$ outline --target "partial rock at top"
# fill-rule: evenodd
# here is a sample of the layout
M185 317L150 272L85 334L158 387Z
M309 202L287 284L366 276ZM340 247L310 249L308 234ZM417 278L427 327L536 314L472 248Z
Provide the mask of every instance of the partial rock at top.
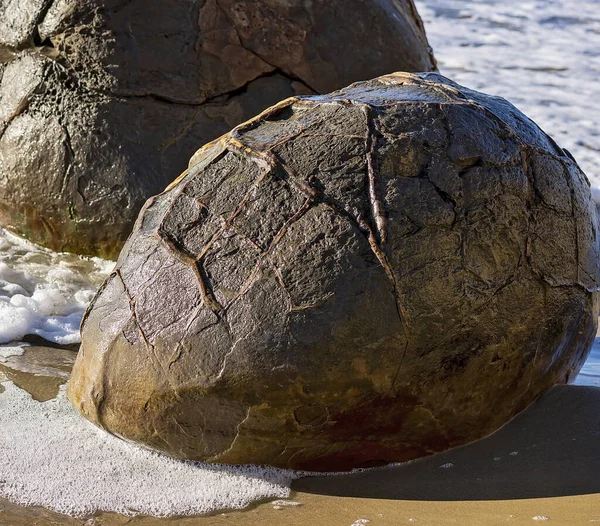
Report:
M253 463L321 471L350 469L413 459L476 440L498 429L553 384L573 379L585 360L598 325L599 243L597 217L588 181L571 156L507 101L466 89L435 73L416 75L397 73L354 85L325 96L291 97L195 153L188 171L145 206L115 268L91 304L82 324L82 344L69 384L69 397L86 418L110 432L177 457L225 463Z
M315 0L309 3L302 0L179 0L167 3L156 0L103 0L97 3L84 0L0 0L0 223L32 240L55 249L111 257L117 255L144 201L161 190L183 170L191 154L198 148L269 106L289 96L331 91L354 81L396 70L431 71L436 66L412 0Z

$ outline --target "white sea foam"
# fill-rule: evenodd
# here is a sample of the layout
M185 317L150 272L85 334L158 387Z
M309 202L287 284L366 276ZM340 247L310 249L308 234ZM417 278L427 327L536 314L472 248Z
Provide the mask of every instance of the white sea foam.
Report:
M79 325L84 311L97 288L115 264L98 258L84 258L70 254L56 253L33 244L0 229L0 344L20 339L29 334L37 335L54 343L63 344L80 342Z
M39 505L64 513L81 516L100 510L117 512L126 515L142 513L159 516L200 514L223 509L241 509L254 501L266 498L287 498L294 472L254 466L232 467L179 461L133 446L98 429L81 417L71 406L62 390L56 399L41 403L32 399L31 395L6 381L0 400L0 496L24 505Z
M17 343L19 344L12 345L0 346L0 363L4 363L10 358L14 356L22 356L25 351L24 347L30 345L26 343Z
M593 192L596 202L600 202L600 111L598 83L600 76L600 2L595 0L451 0L416 0L417 6L424 21L429 41L434 50L441 73L470 88L505 97L536 122L562 146L572 152L594 187Z
M294 507L303 505L299 502L287 500L276 500L270 503L275 510L280 510L285 508L288 507Z

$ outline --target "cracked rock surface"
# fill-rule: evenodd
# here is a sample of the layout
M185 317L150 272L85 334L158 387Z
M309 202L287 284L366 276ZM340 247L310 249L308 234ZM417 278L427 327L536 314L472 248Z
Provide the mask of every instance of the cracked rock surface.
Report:
M82 324L82 344L69 385L69 397L86 418L110 432L177 457L227 463L253 463L320 471L343 470L417 458L481 438L499 428L553 384L569 381L582 366L596 332L599 287L597 218L587 179L570 155L507 101L466 89L439 75L395 73L324 95L289 98L195 153L186 172L161 194L147 201L115 269L93 301Z
M167 3L157 0L0 0L0 223L27 238L54 249L116 258L145 200L159 192L181 172L193 151L278 101L294 95L325 92L390 71L432 71L436 65L412 0L287 0L178 0Z

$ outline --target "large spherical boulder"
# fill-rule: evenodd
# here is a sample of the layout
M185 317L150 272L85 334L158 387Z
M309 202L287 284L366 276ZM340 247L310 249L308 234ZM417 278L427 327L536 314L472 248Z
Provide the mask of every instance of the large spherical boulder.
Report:
M116 257L145 200L160 191L183 170L188 159L197 148L273 104L292 95L325 92L390 71L430 71L436 66L412 0L221 0L96 0L34 0L12 1L0 0L0 224L53 249Z
M228 463L256 463L314 470L341 470L416 458L475 440L498 429L551 385L570 380L582 365L595 334L598 314L598 225L587 179L571 156L507 101L465 89L436 74L397 74L361 83L330 95L292 98L268 110L197 152L186 172L165 191L147 202L111 276L93 301L82 325L82 345L69 385L69 398L87 418L110 432L178 457Z

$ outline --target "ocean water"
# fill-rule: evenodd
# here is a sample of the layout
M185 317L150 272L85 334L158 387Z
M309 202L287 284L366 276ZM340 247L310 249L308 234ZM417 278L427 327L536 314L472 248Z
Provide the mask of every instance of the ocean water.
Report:
M276 470L221 468L172 461L134 447L98 431L70 408L62 390L56 400L40 403L0 375L0 495L24 504L38 504L79 515L100 509L130 513L143 512L162 516L212 511L229 507L242 507L256 499L287 496L294 474ZM416 0L442 73L469 87L507 98L532 118L575 156L591 181L595 197L600 203L600 0ZM94 292L113 267L113 262L54 253L0 230L0 364L22 354L30 334L57 344L74 344L79 341L78 324ZM596 339L590 356L574 384L600 386L600 338Z
M587 385L600 387L600 338L596 337L589 355L584 365L579 374L572 383L576 385Z

